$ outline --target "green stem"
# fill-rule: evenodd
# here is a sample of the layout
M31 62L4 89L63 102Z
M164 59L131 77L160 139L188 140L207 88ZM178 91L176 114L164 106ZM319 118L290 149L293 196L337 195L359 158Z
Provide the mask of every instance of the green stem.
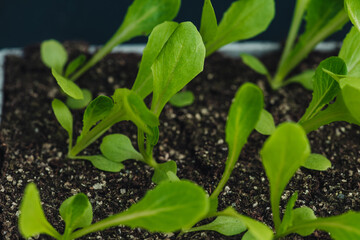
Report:
M144 131L138 128L138 146L139 150L143 157L145 163L154 168L158 167L158 163L154 160L153 156L152 152L153 153L152 149L148 150L148 145L146 149L145 148L145 142Z
M276 232L279 232L281 224L280 211L280 206L279 208L280 203L280 199L276 199L275 201L271 201L271 207L273 220ZM270 192L272 192L271 190L270 188Z
M288 74L313 50L318 43L322 41L333 33L346 23L348 19L347 13L342 9L337 15L328 22L326 26L320 29L319 32L316 28L313 32L308 32L302 41L297 44L283 61L283 64L279 66L272 83L272 88L277 89L283 86L283 81Z

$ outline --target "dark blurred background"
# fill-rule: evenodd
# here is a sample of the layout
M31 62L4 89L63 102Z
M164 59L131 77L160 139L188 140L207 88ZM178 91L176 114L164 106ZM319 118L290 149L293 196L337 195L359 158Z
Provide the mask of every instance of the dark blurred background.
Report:
M23 47L27 45L37 43L43 40L53 38L60 41L69 40L83 40L95 45L104 44L118 28L125 14L127 7L131 4L132 0L120 0L116 1L104 0L38 0L34 1L24 0L0 0L0 49L3 48ZM276 0L276 16L272 23L267 31L251 40L264 41L274 41L281 42L286 38L288 29L291 21L295 0ZM182 0L182 5L179 13L175 21L192 21L195 25L199 26L203 0ZM222 17L223 13L231 4L235 0L212 0L217 16L219 22ZM347 28L331 37L330 40L341 40L345 35L349 27L345 27ZM146 37L140 37L131 41L131 43L146 43Z

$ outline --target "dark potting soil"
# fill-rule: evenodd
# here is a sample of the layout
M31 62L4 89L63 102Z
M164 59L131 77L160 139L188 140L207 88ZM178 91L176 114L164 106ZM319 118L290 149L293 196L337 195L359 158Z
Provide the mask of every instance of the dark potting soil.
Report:
M151 183L152 169L139 162L129 161L125 163L126 169L118 173L111 173L99 171L86 161L66 160L67 146L67 135L57 122L51 110L51 102L54 97L64 99L49 71L40 61L39 46L26 48L23 57L7 56L6 61L5 102L1 126L0 147L1 178L0 183L0 223L1 235L5 239L21 239L17 226L20 201L27 182L35 182L39 189L46 217L62 233L64 226L57 210L66 198L82 191L88 196L93 206L95 222L108 216L125 210L142 198L147 190L155 186ZM206 60L204 72L195 78L186 88L194 92L196 99L193 105L183 108L177 108L167 105L161 115L160 140L154 155L158 162L173 160L178 163L178 176L195 182L206 189L209 193L213 191L222 175L227 154L224 130L228 109L237 89L245 82L252 82L258 85L264 90L266 109L272 113L277 124L286 121L298 121L311 99L311 92L304 89L299 85L289 85L275 92L270 89L264 77L255 73L243 64L241 60L228 58L216 53ZM359 127L345 123L333 123L309 134L312 152L326 155L332 162L332 168L324 172L313 171L301 168L292 179L285 191L281 201L283 207L294 191L300 192L296 207L305 206L312 208L317 216L329 216L341 214L349 210L360 211L359 190L360 186ZM259 157L259 152L266 137L253 132L243 150L232 176L219 199L219 210L231 205L239 212L272 226L268 182ZM131 87L137 72L140 56L132 54L111 54L98 64L79 80L78 84L91 90L95 97L100 94L111 96L117 87ZM132 229L125 227L118 227L86 236L82 239L175 239L177 234L154 234L141 229ZM136 129L131 123L123 122L113 127L109 132L125 134L131 138L136 147ZM239 239L240 236L226 237L214 232L199 232L185 235L179 239ZM334 52L329 54L313 53L295 72L314 67L323 59L338 53ZM86 53L86 44L79 43L73 44L65 43L73 58L81 52ZM309 237L301 237L293 234L285 239L331 239L327 233L316 232ZM262 59L270 70L274 72L279 53L267 56ZM80 132L83 110L73 111L75 123L75 136ZM85 154L98 153L98 141L87 149ZM39 239L48 239L45 235Z

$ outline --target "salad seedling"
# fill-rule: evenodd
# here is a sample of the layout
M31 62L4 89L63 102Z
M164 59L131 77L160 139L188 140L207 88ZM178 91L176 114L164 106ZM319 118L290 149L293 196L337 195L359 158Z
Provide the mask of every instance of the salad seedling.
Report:
M164 164L157 164L152 155L153 149L158 140L159 115L167 102L203 69L205 54L205 48L200 35L193 24L188 22L182 23L166 22L156 27L149 37L149 43L145 49L138 76L132 89L117 89L112 97L100 96L93 100L85 110L83 118L83 128L74 146L72 144L73 132L72 128L73 122L71 114L66 105L56 98L53 102L53 108L55 115L63 128L69 133L69 150L68 157L74 159L83 159L91 161L93 165L102 170L109 171L118 171L123 167L122 162L128 159L133 159L142 161L155 169L156 182L160 182L161 176L176 179L176 166ZM100 137L112 126L117 123L126 120L132 121L138 127L138 141L139 153L134 149L129 138L120 134L110 135L104 138L100 146L101 155L91 156L79 156L78 154ZM151 109L147 108L142 99L153 91ZM149 74L154 75L149 78ZM170 168L172 173L168 173Z
M301 61L305 59L310 52L314 49L316 45L337 31L338 31L348 22L349 18L344 8L344 0L329 0L325 1L321 0L297 0L296 3L292 21L284 49L275 74L272 78L268 71L258 60L251 59L250 61L248 55L243 56L244 63L259 73L265 75L273 89L277 89L287 84L295 82L300 83L310 90L312 88L311 79L314 73L314 72L309 71L293 77L287 80L286 79L289 74ZM306 24L305 30L296 41L301 23L305 15ZM350 16L352 11L348 11ZM353 8L356 6L350 4ZM356 1L348 1L351 2L358 2Z
M172 20L177 14L180 7L181 0L135 0L128 9L123 22L116 32L104 46L95 53L90 60L86 62L86 58L82 55L70 62L65 69L64 69L68 56L63 46L55 40L44 41L41 46L41 56L45 65L52 69L52 74L57 81L63 92L73 99L66 102L77 108L84 107L89 103L92 98L89 98L89 90L82 90L73 82L104 57L116 46L135 37L142 35L148 35L156 25L168 20ZM75 101L74 99L83 101Z

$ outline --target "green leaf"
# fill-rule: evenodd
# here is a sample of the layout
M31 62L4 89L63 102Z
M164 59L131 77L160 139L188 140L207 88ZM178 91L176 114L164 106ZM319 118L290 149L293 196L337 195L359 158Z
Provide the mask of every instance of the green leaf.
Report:
M55 69L56 68L52 68L52 74L56 80L61 89L69 96L75 99L83 99L84 97L81 89L72 81L64 77L58 73Z
M270 75L267 69L259 59L254 56L253 56L249 54L244 54L246 53L240 55L240 56L245 64L252 69L258 73L266 76L270 76Z
M272 240L273 238L273 232L269 227L262 223L248 217L240 214L236 212L233 208L229 207L223 211L219 213L223 216L228 216L233 217L238 219L244 224L247 226L248 232L245 234L249 234L252 236L251 240Z
M291 226L293 217L293 209L295 205L295 203L298 197L298 193L296 192L295 192L288 201L286 207L284 215L279 229L279 233L277 234L280 234L284 232Z
M57 72L61 74L63 72L63 68L65 65L67 61L68 56L66 51L62 44L55 40L51 39L52 40L47 40L42 42L40 51L41 53L41 58L44 64L51 69L54 68Z
M226 125L225 133L226 137L226 141L229 147L229 157L226 163L228 165L228 161L233 158L232 155L237 160L242 148L245 144L250 134L254 129L259 118L264 105L263 96L261 89L255 85L250 83L246 83L241 86L237 92L233 101L230 108ZM234 165L234 163L230 165Z
M275 5L274 0L239 0L234 2L225 13L218 27L216 38L206 44L207 56L226 44L236 41L248 39L253 37L257 35L266 30L270 23L274 17L275 13Z
M137 151L136 151L132 145L131 141L127 136L120 134L112 134L104 137L100 146L100 149L103 155L108 159L115 162L122 162L129 159L142 160L143 160L143 158L141 154Z
M227 236L231 236L239 234L247 230L247 228L243 222L240 219L227 216L218 216L215 220L208 224L197 227L192 228L186 231L186 232L205 231L215 231L223 235Z
M176 29L165 45L152 66L154 80L153 81L153 96L151 109L155 114L158 117L163 108L173 95L179 91L198 74L203 70L205 54L205 48L200 35L195 26L189 22L185 22L178 25Z
M92 156L80 156L75 158L78 159L82 159L90 161L93 165L95 167L100 170L110 172L118 172L126 167L121 163L119 162L115 162L108 159L105 156L101 155L94 155Z
M295 226L300 225L302 222L310 220L316 219L316 217L312 209L307 207L300 207L302 208L297 208L293 210L292 219L292 225ZM315 228L302 228L302 229L295 232L302 236L307 236L311 234L315 231Z
M147 35L151 32L154 27L163 22L168 20L172 20L177 14L180 7L181 0L135 0L128 9L124 20L122 24L115 34L111 39L121 38L122 42L126 41L136 36L143 35Z
M169 175L166 173L171 172L176 175L177 173L177 166L175 161L167 161L169 162L162 163L157 165L157 166L154 170L154 174L152 178L152 182L156 183L154 184L159 184L164 181L171 181L171 179L169 179Z
M64 76L67 77L70 75L81 66L85 63L86 59L86 57L83 53L76 58L70 62L66 68Z
M290 78L286 81L286 84L294 83L298 83L302 85L304 87L309 90L313 90L313 78L315 74L315 70L307 70L303 72Z
M82 193L79 193L65 200L61 205L59 211L62 218L65 222L65 231L64 235L70 234L73 231L79 228L82 228L91 225L92 219L93 218L92 207L86 195Z
M336 97L340 90L340 87L336 80L332 78L329 74L322 70L325 69L337 74L345 75L347 72L346 64L341 58L335 57L331 57L322 61L317 68L315 73L313 82L314 86L313 96L308 108L307 108L305 113L301 119L300 122L313 118L323 107Z
M128 211L110 217L112 226L121 225L131 226L132 228L139 227L146 229L152 232L173 232L181 229L185 229L191 227L205 216L209 209L209 201L205 192L202 188L195 184L188 181L182 180L183 181L171 182L164 182L158 185L154 190L148 191L144 198L136 204L131 206Z
M318 218L314 220L305 221L296 226L293 227L293 232L302 230L303 229L309 229L313 228L324 231L329 232L331 237L336 240L349 240L360 239L360 230L359 226L360 218L360 213L349 211L350 212L337 216L330 217L324 218Z
M273 134L266 140L260 153L267 177L268 177L270 184L271 205L273 213L274 222L277 230L278 230L280 223L279 208L280 198L286 186L299 167L303 165L310 154L310 146L305 132L300 125L293 123L284 123L279 125Z
M203 39L203 42L206 43L212 40L216 37L217 31L217 21L216 17L215 12L212 5L211 0L204 0L204 4L203 6L201 20L200 33Z
M243 236L241 239L242 240L256 240L256 238L250 233L252 232L247 231Z
M89 132L92 126L93 126L98 122L102 120L109 114L112 109L114 104L112 99L106 96L99 96L92 101L90 103L86 109L83 116L83 127L81 135L83 136Z
M331 167L331 162L324 156L320 154L310 154L310 155L306 160L303 166L303 167L314 170L320 171L324 171Z
M71 113L67 106L61 101L57 99L54 99L52 102L52 108L54 113L57 120L60 124L68 133L70 139L72 139L73 129L73 118Z
M60 239L61 235L55 230L47 220L44 214L44 212L41 206L40 198L39 193L34 183L30 183L26 186L23 198L21 202L20 209L20 213L19 220L18 224L21 235L25 238L32 237L39 234L47 234L55 238Z
M360 31L360 2L357 0L345 0L345 4L347 9L348 15L351 21L356 28Z
M359 46L360 38L360 34L359 30L354 27L352 27L352 28L344 40L341 48L339 53L339 57L343 59L345 61L348 71L347 75L349 76L356 77L360 77L360 44Z
M80 109L84 108L89 104L92 99L92 93L87 89L81 89L81 90L83 94L83 99L75 99L68 96L66 100L66 105L70 107L72 109Z
M340 83L343 100L346 106L352 117L356 119L357 123L358 125L360 121L360 107L359 109L360 103L360 78L356 79L343 78L345 79L341 79Z
M172 22L164 22L154 28L149 37L149 39L144 50L137 77L132 88L132 90L136 92L143 99L151 93L153 89L153 76L152 72L151 67L157 57L170 37L178 26L178 23Z
M194 102L195 98L194 94L190 91L184 91L176 93L174 96L173 95L169 101L170 104L176 107L183 107L191 105Z
M264 135L270 135L274 132L276 128L273 117L272 117L271 113L270 113L264 109L262 109L259 120L257 122L255 127L256 131Z

